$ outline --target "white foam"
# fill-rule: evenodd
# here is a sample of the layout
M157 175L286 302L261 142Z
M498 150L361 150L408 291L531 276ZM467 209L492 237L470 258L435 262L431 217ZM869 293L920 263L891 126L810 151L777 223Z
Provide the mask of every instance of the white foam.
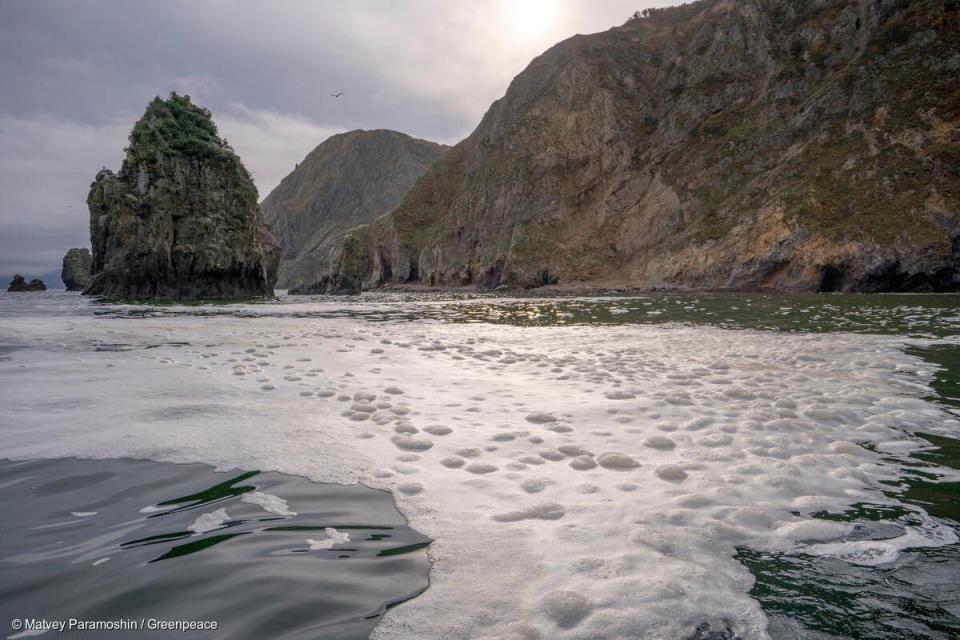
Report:
M928 399L934 367L905 350L926 341L873 335L772 333L663 325L537 327L405 321L369 322L344 316L396 310L394 298L366 295L357 303L325 298L304 303L237 307L246 317L196 315L197 307L169 308L161 315L130 318L41 315L3 318L0 342L31 345L0 362L0 455L17 459L60 456L145 458L174 462L204 462L225 469L276 470L326 482L361 482L391 491L413 527L433 538L431 588L412 601L389 610L373 638L550 638L689 637L699 622L727 620L744 640L766 639L766 617L749 594L753 578L734 557L739 545L870 560L891 556L885 545L947 544L953 532L909 523L902 540L850 541L842 527L810 518L819 511L839 512L861 501L902 506L891 493L907 471L899 460L913 445L924 445L913 433L960 434L958 421ZM222 355L214 357L166 346L137 351L136 345L156 345L156 335L171 335ZM108 331L134 351L98 353L90 347ZM357 421L340 414L356 402L391 421ZM264 394L256 377L291 366ZM404 310L426 309L441 302L402 300ZM556 602L581 610L583 616L559 617ZM325 373L315 379L302 357L324 365ZM946 478L957 475L929 465L923 472ZM245 357L247 376L234 376L234 365ZM163 365L164 357L208 368ZM376 342L384 353L346 346ZM16 411L29 388L32 409ZM182 407L208 407L216 397L217 409L183 412ZM205 523L218 528L227 521L226 513ZM562 594L586 596L583 607ZM71 406L69 422L55 410ZM303 318L317 311L337 316Z
M256 505L262 508L266 512L281 516L294 516L298 514L289 508L286 500L274 495L258 491L243 494L241 501L247 503Z
M324 530L326 537L320 540L307 538L306 541L309 546L310 550L328 550L337 545L343 545L350 541L349 533L345 532L341 532L332 527L326 527Z
M870 566L886 564L896 561L902 551L919 548L938 547L957 543L960 538L952 528L925 517L922 523L916 526L905 526L903 535L885 540L861 540L812 545L800 548L802 552L810 555L834 557L849 563Z
M193 524L187 526L188 530L193 531L196 536L222 527L229 519L226 509L222 508L209 513L203 514L196 518Z
M158 507L154 505L150 505L140 509L139 512L145 514L158 512L166 510L164 508ZM177 505L172 505L166 508L171 509L178 507Z
M789 540L802 541L811 541L832 540L840 538L850 533L853 528L851 524L818 519L809 519L784 525L778 528L777 533Z

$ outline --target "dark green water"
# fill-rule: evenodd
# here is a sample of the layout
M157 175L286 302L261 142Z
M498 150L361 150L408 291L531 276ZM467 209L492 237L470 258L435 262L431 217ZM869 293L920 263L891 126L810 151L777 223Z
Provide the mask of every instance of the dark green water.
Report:
M861 566L830 557L764 553L743 548L737 558L749 568L757 580L750 594L760 602L771 620L771 635L776 639L838 639L915 640L960 638L960 544L938 547L905 550L894 563L877 566ZM923 297L922 309L916 309L900 296L866 296L842 299L842 305L856 314L822 326L796 326L796 316L759 323L789 330L839 330L949 338L957 335L958 299L952 296ZM915 462L905 481L890 489L902 502L916 505L938 520L960 528L960 482L938 482L923 469L929 464L960 470L960 440L925 433L933 449L913 454ZM910 348L909 352L939 366L930 399L956 412L960 407L960 344L946 343ZM910 521L906 510L892 510L889 506L863 503L841 515L820 513L822 518L861 523L863 538L884 539L883 527L872 528L869 523ZM900 530L885 532L891 538L899 534Z

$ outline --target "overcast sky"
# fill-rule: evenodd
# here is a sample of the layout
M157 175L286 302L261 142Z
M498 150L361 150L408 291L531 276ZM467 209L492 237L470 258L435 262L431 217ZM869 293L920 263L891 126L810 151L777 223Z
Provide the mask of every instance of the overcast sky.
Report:
M634 10L678 2L621 0L302 0L264 2L259 0L0 0L0 279L18 271L29 278L59 272L61 258L68 247L89 246L86 194L94 175L102 166L118 170L129 131L152 97L176 91L211 109L218 126L253 174L262 199L310 150L331 134L352 129L390 128L438 142L455 143L470 133L492 101L502 96L512 78L543 50L570 35L600 31L622 23ZM57 277L47 284L61 287ZM336 100L330 93L344 91Z

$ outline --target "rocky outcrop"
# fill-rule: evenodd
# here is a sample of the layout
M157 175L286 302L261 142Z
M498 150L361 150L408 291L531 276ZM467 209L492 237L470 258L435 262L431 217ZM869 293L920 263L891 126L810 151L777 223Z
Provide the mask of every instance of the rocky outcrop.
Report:
M97 174L87 200L91 218L92 279L83 293L114 298L184 300L245 298L273 294L279 250L262 221L255 185L245 167L229 145L219 137L210 112L193 104L188 96L171 95L168 100L154 99L133 129L122 167L117 175L105 169Z
M362 253L359 240L354 235L347 235L344 239L331 272L322 276L313 284L296 286L289 290L289 295L316 295L320 294L337 295L359 295L362 289L363 269Z
M66 254L63 259L61 274L61 278L65 286L67 291L81 291L89 284L91 277L92 256L89 249L85 248L71 248Z
M282 248L283 255L277 286L290 287L314 281L333 266L335 251L349 228L370 222L392 209L429 166L441 156L447 147L389 130L360 130L332 136L315 148L267 197L261 205L266 220Z
M45 291L47 288L41 279L33 279L27 282L23 276L19 274L15 274L9 285L8 290L10 292L24 292Z
M588 283L707 288L768 288L796 291L948 291L960 287L960 4L922 0L704 0L680 7L650 11L606 32L567 39L534 60L511 84L505 96L492 105L475 131L432 166L390 214L352 232L362 241L365 285L415 282L432 285L493 287Z

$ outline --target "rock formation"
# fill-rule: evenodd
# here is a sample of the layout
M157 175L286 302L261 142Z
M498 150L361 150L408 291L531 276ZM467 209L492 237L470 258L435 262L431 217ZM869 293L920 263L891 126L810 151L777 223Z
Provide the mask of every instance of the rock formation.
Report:
M87 200L91 218L92 280L83 293L125 299L155 299L178 300L223 299L272 295L279 252L263 221L257 202L257 191L251 177L234 151L218 134L209 111L193 104L188 96L171 95L168 100L154 99L133 129L122 167L117 175L105 169L98 173Z
M8 290L10 292L22 292L45 291L47 288L42 280L35 278L27 282L23 276L19 274L15 274L9 285Z
M361 293L363 273L363 263L360 243L356 237L348 234L343 240L342 245L331 273L323 275L319 280L310 285L300 285L289 290L290 295L310 295L321 294L344 295L357 295Z
M447 147L389 130L360 130L332 136L315 148L262 202L264 217L281 246L283 254L278 283L281 288L314 281L333 266L334 252L348 229L368 223L392 209L429 166L440 157Z
M535 286L552 282L826 291L960 290L960 3L920 0L703 0L676 8L650 10L607 32L570 38L537 57L490 108L475 131L432 166L390 214L352 232L362 241L365 285L416 282L433 285Z
M89 283L91 275L92 256L89 249L85 248L72 248L66 254L63 259L61 274L61 278L65 286L67 291L82 291Z

